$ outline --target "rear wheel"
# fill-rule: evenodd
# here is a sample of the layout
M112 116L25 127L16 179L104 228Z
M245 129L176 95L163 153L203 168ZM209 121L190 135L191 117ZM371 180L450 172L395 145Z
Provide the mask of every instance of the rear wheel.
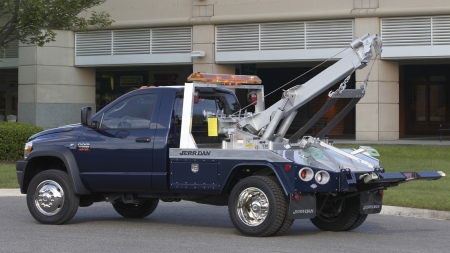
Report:
M79 196L75 194L71 185L69 177L66 172L57 170L47 170L36 175L31 181L28 187L27 194L27 205L31 214L38 222L46 224L62 224L71 220L78 210L79 202Z
M115 209L117 213L126 218L143 218L148 216L152 213L153 213L157 206L158 206L159 200L160 199L150 199L146 201L141 203L130 204L126 204L122 202L118 202L113 204L113 208Z
M356 228L360 226L366 219L367 215L363 215L359 213L360 203L359 196L357 196L339 200L331 200L327 201L322 209L315 218L311 219L311 222L318 228L322 230L329 231L348 231Z
M237 230L241 233L248 236L269 236L277 233L278 231L283 232L289 228L289 220L285 220L287 213L287 199L278 182L274 177L257 176L253 176L244 179L237 183L230 194L229 203L229 214L232 222Z
M295 220L293 219L289 219L289 215L287 213L286 216L280 228L275 234L275 235L279 235L282 234L288 230L292 225ZM287 210L289 209L288 207Z

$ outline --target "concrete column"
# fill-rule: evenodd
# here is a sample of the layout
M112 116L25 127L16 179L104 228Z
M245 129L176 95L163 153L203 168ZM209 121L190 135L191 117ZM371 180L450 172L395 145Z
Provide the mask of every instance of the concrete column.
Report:
M193 25L193 51L205 51L205 57L193 57L193 72L202 72L220 74L235 74L235 65L221 65L215 63L215 25Z
M395 140L399 139L399 69L398 62L386 61L378 59L372 59L366 68L356 71L356 88L364 81L372 66L374 64L370 75L365 97L356 105L356 140ZM366 33L375 33L380 34L380 23L379 18L355 18L355 35L360 36Z
M41 126L47 129L64 125L80 122L80 109L85 106L90 106L95 109L95 68L76 68L74 65L74 58L75 54L74 45L74 32L68 31L57 31L56 41L47 44L42 47L20 44L19 51L18 121Z

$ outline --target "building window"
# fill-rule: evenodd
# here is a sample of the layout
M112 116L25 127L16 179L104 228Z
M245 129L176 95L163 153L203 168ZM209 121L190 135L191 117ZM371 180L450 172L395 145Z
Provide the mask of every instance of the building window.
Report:
M13 72L9 70L0 71L0 121L6 119L8 115L13 115L17 116L18 91L18 77L17 70Z
M411 112L412 120L417 121L445 121L447 108L446 103L445 76L429 76L425 79L429 80L418 81L412 85Z

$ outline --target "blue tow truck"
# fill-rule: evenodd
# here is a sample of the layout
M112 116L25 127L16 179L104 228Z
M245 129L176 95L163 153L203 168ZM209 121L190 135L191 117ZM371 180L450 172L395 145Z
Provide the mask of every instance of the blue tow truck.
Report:
M27 195L27 205L32 216L42 224L65 224L73 218L79 207L87 207L96 202L108 201L121 216L128 218L145 218L156 209L159 201L174 202L185 200L205 204L228 206L231 220L237 230L246 236L268 236L281 234L289 228L295 219L309 219L319 229L330 231L347 231L359 227L369 214L380 213L382 206L383 190L405 182L438 179L446 175L437 171L413 172L385 172L376 158L377 151L369 147L354 149L339 149L327 143L323 137L348 113L365 94L367 82L357 89L347 89L346 84L351 74L369 63L373 49L378 57L381 51L381 37L367 34L351 42L347 55L306 83L285 90L280 101L266 109L264 103L264 89L258 76L193 73L184 86L142 88L123 95L92 116L90 107L81 110L81 124L70 125L44 131L30 137L24 148L24 160L17 162L16 169L21 192ZM330 99L305 125L287 139L286 134L299 108L347 76L337 90L329 93ZM316 122L341 98L350 98L350 103L315 136L305 136L306 131ZM248 99L255 112L249 112L241 107L235 95L230 89L248 89Z

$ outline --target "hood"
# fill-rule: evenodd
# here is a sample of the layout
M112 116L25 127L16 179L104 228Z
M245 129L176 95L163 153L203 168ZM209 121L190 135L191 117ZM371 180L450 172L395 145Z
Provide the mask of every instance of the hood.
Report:
M59 133L64 132L68 132L81 125L80 123L76 124L67 125L56 128L45 130L36 134L31 136L28 140L29 141L31 141L37 138L45 135Z

